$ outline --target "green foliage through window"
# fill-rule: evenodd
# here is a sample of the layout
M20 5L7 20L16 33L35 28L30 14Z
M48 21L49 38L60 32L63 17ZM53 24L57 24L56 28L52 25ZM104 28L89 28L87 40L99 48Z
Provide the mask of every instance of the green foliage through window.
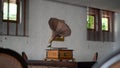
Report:
M94 16L90 15L88 15L87 18L87 29L94 29L94 18L95 20Z
M107 17L103 17L102 20L102 30L107 31L108 31L108 18Z

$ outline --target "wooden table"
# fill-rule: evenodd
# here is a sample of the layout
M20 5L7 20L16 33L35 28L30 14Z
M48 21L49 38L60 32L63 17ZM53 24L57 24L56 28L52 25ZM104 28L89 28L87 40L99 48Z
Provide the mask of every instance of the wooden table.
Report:
M67 68L77 68L78 64L77 66L77 62L66 62L54 61L50 61L36 60L28 60L27 62L29 66L29 68L53 68L53 67L56 68L57 67L58 68L62 67ZM43 66L44 66L45 67L43 67Z

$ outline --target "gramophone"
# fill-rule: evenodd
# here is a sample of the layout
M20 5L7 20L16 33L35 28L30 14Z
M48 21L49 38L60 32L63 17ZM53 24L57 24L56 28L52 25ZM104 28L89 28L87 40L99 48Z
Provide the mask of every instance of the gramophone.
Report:
M49 41L49 44L51 44L47 47L51 47L53 41L57 38L61 38L62 37L63 38L71 35L71 30L67 24L66 24L64 20L59 19L55 18L50 18L48 22L49 25L52 31L52 35Z

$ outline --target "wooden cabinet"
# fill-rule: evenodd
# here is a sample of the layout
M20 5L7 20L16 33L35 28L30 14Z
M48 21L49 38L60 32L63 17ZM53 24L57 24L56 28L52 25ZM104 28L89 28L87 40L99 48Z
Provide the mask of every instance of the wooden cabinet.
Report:
M47 49L46 58L46 59L59 60L73 60L73 50L72 50L64 49L66 50L62 49L64 50L60 49Z

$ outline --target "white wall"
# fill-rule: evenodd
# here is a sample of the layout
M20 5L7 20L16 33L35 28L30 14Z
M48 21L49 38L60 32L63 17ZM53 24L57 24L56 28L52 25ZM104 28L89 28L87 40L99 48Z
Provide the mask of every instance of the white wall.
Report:
M115 33L116 31L116 37L115 35L116 39L116 42L113 48L115 50L119 49L120 47L120 13L118 13L114 14L116 15L115 20L116 25L115 23L115 30L116 28Z
M97 42L87 41L86 38L86 8L82 7L75 6L64 4L53 2L52 2L45 0L30 0L29 7L29 37L21 37L5 36L1 36L2 42L0 42L0 46L6 48L10 48L14 50L15 50L20 53L23 51L25 51L28 56L29 59L41 59L45 58L46 54L46 50L48 45L48 41L51 35L51 31L48 24L48 21L50 17L57 17L57 18L65 20L66 22L70 27L72 31L72 32L71 36L67 37L66 37L64 42L53 42L53 46L56 47L66 47L74 50L74 57L76 60L77 61L91 61L93 56L95 52L98 52L99 56L99 59L106 56L108 53L112 52L114 43L102 42Z

